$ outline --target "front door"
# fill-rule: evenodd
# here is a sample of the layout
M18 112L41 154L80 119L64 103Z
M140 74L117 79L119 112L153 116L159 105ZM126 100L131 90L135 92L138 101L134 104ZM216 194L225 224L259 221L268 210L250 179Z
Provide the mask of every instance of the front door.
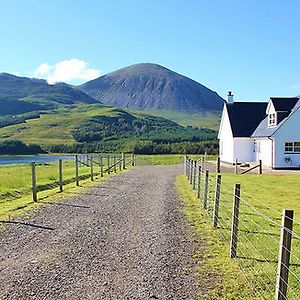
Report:
M254 141L254 148L253 153L254 151L254 158L253 156L254 161L259 161L260 159L260 142L258 141Z

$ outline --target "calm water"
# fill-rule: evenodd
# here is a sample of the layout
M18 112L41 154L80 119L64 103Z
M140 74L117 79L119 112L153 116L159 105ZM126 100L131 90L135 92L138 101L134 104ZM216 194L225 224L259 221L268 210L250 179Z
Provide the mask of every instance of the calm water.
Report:
M54 162L60 160L58 159L69 160L73 160L74 156L69 155L71 156L65 155L67 156L51 155L14 155L8 156L4 155L6 156L0 156L0 165L9 164L21 164L35 162L39 163L50 162Z

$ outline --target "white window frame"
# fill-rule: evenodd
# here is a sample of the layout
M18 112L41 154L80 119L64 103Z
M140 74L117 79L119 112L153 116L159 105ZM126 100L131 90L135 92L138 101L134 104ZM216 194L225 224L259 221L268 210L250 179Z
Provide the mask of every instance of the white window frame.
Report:
M285 141L284 149L284 153L295 154L300 154L300 142L298 141L294 142L290 141L286 142ZM286 150L289 149L291 150Z
M274 113L270 113L268 117L268 126L271 127L275 127L277 124L277 115L275 111Z

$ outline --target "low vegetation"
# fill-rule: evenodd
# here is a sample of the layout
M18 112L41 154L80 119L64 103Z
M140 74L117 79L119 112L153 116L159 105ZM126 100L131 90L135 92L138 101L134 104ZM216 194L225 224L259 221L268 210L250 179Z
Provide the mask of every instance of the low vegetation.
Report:
M26 155L42 153L44 152L39 145L27 145L20 141L8 140L10 141L6 141L0 142L0 155L7 154L12 154L10 155L19 154L26 154Z

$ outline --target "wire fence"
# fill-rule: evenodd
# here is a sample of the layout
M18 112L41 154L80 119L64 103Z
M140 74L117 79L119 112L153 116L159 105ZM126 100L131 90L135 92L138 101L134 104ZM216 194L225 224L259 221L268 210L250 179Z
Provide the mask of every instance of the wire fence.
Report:
M228 246L228 255L236 261L247 281L250 293L258 299L288 299L293 300L300 299L300 224L293 219L293 211L289 210L279 211L257 199L245 191L237 183L234 187L222 182L221 174L216 173L210 174L206 167L206 163L204 159L199 162L185 157L184 171L199 200L203 202L203 207L224 244Z
M0 173L0 214L1 218L10 218L11 213L13 213L28 206L33 202L36 202L47 196L51 191L63 192L66 186L75 183L78 187L81 181L88 179L94 180L117 172L135 164L136 159L134 155L122 153L123 154L79 155L74 155L73 160L64 160L60 159L56 162L48 163L36 163L6 166L1 168Z

